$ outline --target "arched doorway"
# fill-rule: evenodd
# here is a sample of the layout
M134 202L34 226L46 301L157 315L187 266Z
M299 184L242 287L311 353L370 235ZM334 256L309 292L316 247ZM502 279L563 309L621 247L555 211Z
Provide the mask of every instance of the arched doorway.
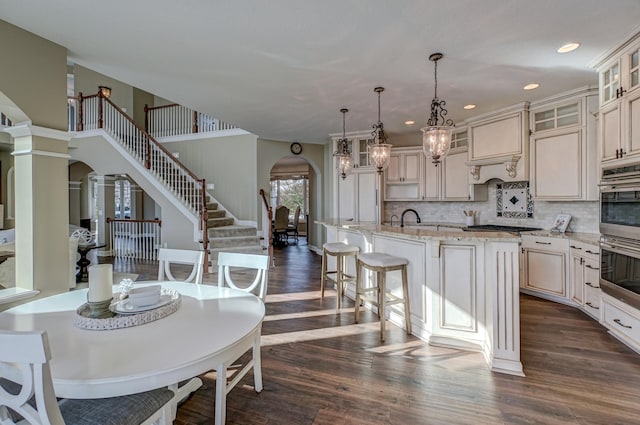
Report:
M289 209L289 227L298 230L290 233L297 234L299 243L308 244L309 228L309 218L312 207L312 195L314 191L310 183L310 175L316 175L310 164L305 158L297 156L288 156L282 158L275 163L271 169L270 174L270 187L269 202L274 210L279 206L283 205ZM296 218L295 214L298 207L300 212Z

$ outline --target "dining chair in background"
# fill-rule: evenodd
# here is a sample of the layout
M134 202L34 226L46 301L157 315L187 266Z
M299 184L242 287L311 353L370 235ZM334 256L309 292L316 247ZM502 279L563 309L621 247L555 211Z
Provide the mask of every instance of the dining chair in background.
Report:
M298 205L295 210L294 214L293 223L289 224L288 224L286 232L287 232L287 240L288 242L289 235L293 235L296 242L297 243L299 239L298 227L299 223L299 218L301 209L299 205Z
M21 423L23 417L28 424L41 425L148 425L155 423L162 425L171 424L174 418L175 393L166 387L132 395L98 399L67 399L57 400L54 391L49 364L51 357L46 331L24 332L0 330L0 407L0 423L10 425Z
M285 244L287 237L287 230L289 223L289 209L285 206L281 205L276 208L274 222L273 230L274 242L276 243Z
M204 255L204 251L164 248L160 248L158 252L158 259L159 263L158 278L159 281L167 280L193 282L201 285L203 277ZM192 265L192 270L188 277L184 278L175 278L171 271L171 264Z

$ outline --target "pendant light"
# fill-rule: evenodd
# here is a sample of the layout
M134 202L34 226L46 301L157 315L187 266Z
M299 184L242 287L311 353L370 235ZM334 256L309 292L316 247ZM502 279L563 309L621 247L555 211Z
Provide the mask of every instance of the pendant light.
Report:
M423 150L426 157L431 159L436 166L447 154L450 148L454 129L454 124L452 120L446 118L448 111L444 108L446 104L445 100L440 100L437 95L437 65L439 60L443 57L443 53L434 53L429 56L429 60L434 62L435 90L431 106L430 116L425 127L420 130L423 132Z
M342 118L343 122L343 134L342 138L337 140L337 149L332 156L336 157L336 167L338 171L340 177L344 180L351 172L353 168L354 164L352 155L349 150L348 139L346 138L345 127L345 116L349 109L343 108L339 110L343 116Z
M370 163L377 169L377 173L381 174L389 165L391 145L386 143L387 139L386 133L384 131L383 124L380 119L380 93L384 91L384 87L375 87L374 92L378 93L378 119L377 123L373 125L373 132L372 130L373 142L368 147L368 151Z

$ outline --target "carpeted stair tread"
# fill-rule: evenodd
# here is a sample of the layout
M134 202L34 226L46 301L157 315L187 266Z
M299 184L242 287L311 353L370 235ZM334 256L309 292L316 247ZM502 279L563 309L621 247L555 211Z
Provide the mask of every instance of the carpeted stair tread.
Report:
M217 227L228 226L233 224L234 223L234 219L230 217L225 217L221 218L209 218L207 221L207 228Z
M243 225L227 225L229 226L224 226L208 228L208 235L210 240L216 238L222 238L242 236L257 236L257 230L255 227Z
M207 213L208 219L217 218L222 218L226 216L226 210L207 210Z
M238 247L253 246L260 246L260 238L256 235L251 236L236 236L216 238L209 238L209 247L213 249L214 248Z

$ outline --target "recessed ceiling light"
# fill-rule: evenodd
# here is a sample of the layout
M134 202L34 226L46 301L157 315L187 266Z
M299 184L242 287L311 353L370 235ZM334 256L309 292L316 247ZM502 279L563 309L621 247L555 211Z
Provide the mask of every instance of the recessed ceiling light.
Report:
M411 120L407 120L406 122L405 120L405 125L411 125L415 124L415 121Z
M526 85L522 88L525 90L531 90L535 89L539 87L539 84L537 83L531 83Z
M557 49L558 54L559 53L567 53L577 49L580 45L580 43L572 42L564 45Z
M463 109L468 110L476 108L476 105L474 104L468 104L463 107Z

